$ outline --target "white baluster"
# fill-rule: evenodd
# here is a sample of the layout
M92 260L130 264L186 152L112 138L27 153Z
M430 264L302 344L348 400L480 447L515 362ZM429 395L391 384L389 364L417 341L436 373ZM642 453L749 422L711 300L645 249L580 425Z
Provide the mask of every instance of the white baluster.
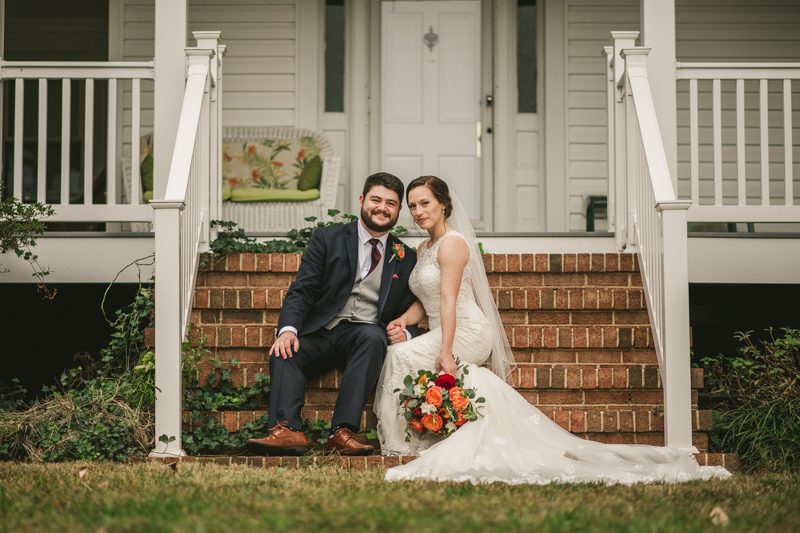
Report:
M744 79L736 79L736 109L737 125L736 129L737 133L737 165L738 205L742 206L746 205L746 174L745 170L746 166L745 149L745 114L744 83Z
M785 205L789 206L793 205L793 175L792 114L792 96L791 85L792 83L790 79L783 79L783 98L784 120L784 146L785 188Z
M24 123L24 79L18 78L15 83L15 113L14 136L14 161L13 184L13 195L21 200L23 199L23 135L24 131L23 127Z
M71 156L70 152L71 138L71 80L67 78L62 80L62 117L61 140L61 186L60 203L67 206L70 202L70 172Z
M37 191L36 202L47 203L46 194L47 129L47 79L43 78L39 80L39 99L38 122L38 151L37 174Z
M690 91L690 174L691 198L695 205L699 204L699 145L698 122L698 82L695 78L689 81Z
M721 143L721 135L722 131L721 124L721 83L720 79L713 79L712 84L713 132L713 149L714 189L714 205L718 206L722 205L722 166Z
M762 78L759 85L760 107L760 142L761 164L761 201L762 205L766 206L770 204L769 191L769 149L768 126L768 80Z
M85 84L85 112L84 137L84 205L89 205L93 204L93 152L94 132L93 128L94 124L94 79L86 79Z
M107 205L116 205L116 146L117 132L116 128L117 108L117 79L109 79L108 84L108 94L107 159L106 167L107 183Z
M132 127L131 150L131 193L130 204L135 205L140 205L140 189L141 185L140 170L140 145L141 141L140 137L141 105L141 83L139 79L132 79Z

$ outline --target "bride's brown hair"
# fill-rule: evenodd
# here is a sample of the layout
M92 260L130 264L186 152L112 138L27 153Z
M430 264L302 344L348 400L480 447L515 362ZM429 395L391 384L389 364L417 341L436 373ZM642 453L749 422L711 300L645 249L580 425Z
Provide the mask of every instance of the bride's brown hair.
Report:
M452 213L453 205L450 195L448 185L438 177L429 175L418 177L410 182L406 190L406 199L408 205L408 197L411 190L421 186L426 186L433 194L436 199L444 206L445 212L445 218L449 218Z

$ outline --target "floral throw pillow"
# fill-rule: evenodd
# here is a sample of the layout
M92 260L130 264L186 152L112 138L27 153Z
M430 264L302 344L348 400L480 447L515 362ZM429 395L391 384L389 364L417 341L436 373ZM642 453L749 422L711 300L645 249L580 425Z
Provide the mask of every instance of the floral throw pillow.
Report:
M223 143L223 185L235 189L247 190L252 189L273 189L296 190L299 177L308 162L321 153L318 140L313 137L302 137L288 140L268 140L255 142L233 143Z

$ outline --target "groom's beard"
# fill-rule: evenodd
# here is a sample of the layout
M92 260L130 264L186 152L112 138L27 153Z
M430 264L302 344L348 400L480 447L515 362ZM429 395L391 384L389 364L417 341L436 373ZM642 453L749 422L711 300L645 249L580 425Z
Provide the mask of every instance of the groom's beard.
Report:
M399 216L399 212L393 219L390 212L379 209L374 209L370 211L362 207L361 212L361 218L365 226L369 229L376 232L386 232L395 226ZM380 225L372 220L372 216L377 214L383 215L391 219L384 225Z

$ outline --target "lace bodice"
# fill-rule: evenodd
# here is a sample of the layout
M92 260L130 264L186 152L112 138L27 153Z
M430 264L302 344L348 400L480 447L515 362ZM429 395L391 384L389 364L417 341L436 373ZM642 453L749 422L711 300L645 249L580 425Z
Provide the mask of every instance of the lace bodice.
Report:
M455 236L464 240L462 233L450 231L443 235L428 250L427 243L419 247L416 266L409 278L409 286L412 291L422 303L428 317L430 329L440 328L440 298L441 270L437 258L440 245L447 238ZM470 276L471 264L468 262L463 272L461 284L456 303L456 312L457 320L468 317L477 307L470 283Z

